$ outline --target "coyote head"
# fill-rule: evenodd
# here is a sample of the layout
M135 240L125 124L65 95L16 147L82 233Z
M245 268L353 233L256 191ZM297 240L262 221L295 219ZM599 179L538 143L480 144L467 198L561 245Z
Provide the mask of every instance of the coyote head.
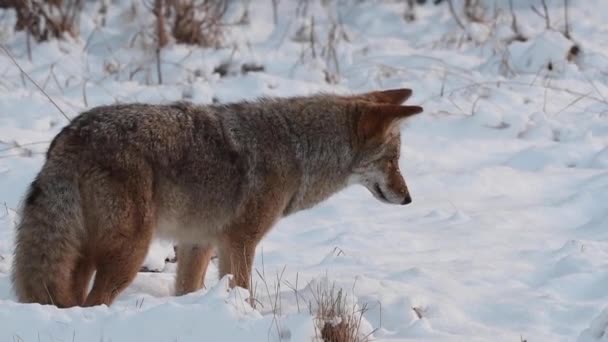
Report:
M400 146L400 137L399 122L411 116L422 112L424 108L417 106L400 106L404 101L411 96L412 91L408 89L397 89L395 90L379 91L351 97L355 107L355 115L357 115L356 134L358 143L357 154L352 172L351 182L363 185L380 201L393 204L408 204L412 201L407 186L399 168Z

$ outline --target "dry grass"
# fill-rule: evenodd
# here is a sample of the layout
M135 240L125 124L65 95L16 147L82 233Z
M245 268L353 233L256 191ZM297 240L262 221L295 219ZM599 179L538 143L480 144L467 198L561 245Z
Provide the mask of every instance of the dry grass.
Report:
M359 307L354 299L354 295L349 297L346 291L328 280L327 275L319 281L311 281L302 288L298 288L299 274L296 274L295 284L284 279L286 267L285 266L273 276L266 273L263 251L261 257L261 269L255 269L255 274L259 277L260 287L257 282L250 278L250 297L248 301L254 309L260 310L264 314L271 314L273 318L268 331L268 339L278 338L279 342L289 338L289 331L285 329L283 322L284 315L289 311L289 301L282 290L284 284L294 296L298 315L308 308L308 312L312 317L315 330L315 336L314 341L335 342L370 342L376 329L370 332L371 327L364 317L368 309L367 303ZM344 253L337 246L332 253ZM355 283L352 289L354 291Z
M370 334L363 336L360 333L361 324L363 319L363 315L367 311L367 307L359 308L353 303L348 300L347 296L342 288L336 288L335 285L319 284L312 291L313 301L309 303L310 312L315 318L317 333L317 337L320 334L321 339L326 342L365 342L369 341Z
M228 6L228 1L224 0L167 0L167 10L165 14L171 22L171 32L176 42L201 46L206 47L219 47L223 39L223 29L222 20Z
M16 30L20 31L25 30L28 34L38 42L47 40L53 38L61 38L67 33L73 37L77 37L79 33L79 17L83 4L83 0L0 0L0 7L5 8L11 8L15 9L17 15Z

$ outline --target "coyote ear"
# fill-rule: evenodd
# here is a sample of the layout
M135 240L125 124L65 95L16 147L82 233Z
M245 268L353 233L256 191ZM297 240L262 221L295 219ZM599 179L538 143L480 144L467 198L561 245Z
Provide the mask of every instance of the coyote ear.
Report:
M376 91L363 94L355 96L355 98L360 98L360 99L380 104L390 104L397 105L401 104L407 100L412 94L412 89L402 88L400 89L395 89L380 91Z
M382 138L397 124L404 119L417 114L423 112L423 108L419 106L404 106L381 104L375 104L371 105L365 105L359 120L357 128L358 130L358 135L362 141L368 141L374 138Z

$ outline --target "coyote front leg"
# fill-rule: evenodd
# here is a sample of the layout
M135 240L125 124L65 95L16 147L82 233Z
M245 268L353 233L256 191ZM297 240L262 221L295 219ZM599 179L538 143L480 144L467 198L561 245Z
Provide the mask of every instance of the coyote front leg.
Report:
M212 247L204 245L179 244L177 251L177 258L178 262L176 279L175 284L175 291L177 296L183 295L192 292L199 290L204 284L204 280L207 268L212 255Z
M249 289L256 246L262 238L272 227L277 220L281 217L284 207L284 201L278 200L279 196L267 196L275 199L264 203L257 202L246 207L243 214L227 227L225 232L222 236L218 247L219 257L219 278L231 273L234 277L231 283L231 287L238 286L244 288Z
M232 274L233 278L230 283L230 287L238 286L244 288L249 289L252 269L256 246L258 241L241 241L241 239L226 237L221 243L219 255L219 274L221 278L227 274Z

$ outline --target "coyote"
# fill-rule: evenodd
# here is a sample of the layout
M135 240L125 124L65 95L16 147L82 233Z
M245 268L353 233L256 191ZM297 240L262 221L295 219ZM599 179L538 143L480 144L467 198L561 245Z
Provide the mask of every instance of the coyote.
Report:
M178 244L178 265L175 286L176 295L182 295L201 288L207 267L214 250L219 254L219 275L233 274L231 285L248 288L256 245L280 218L315 205L350 184L362 184L381 202L406 205L412 200L398 166L400 151L399 121L423 111L420 106L400 106L413 92L408 89L395 89L348 96L322 94L306 97L274 98L220 105L197 105L180 102L168 105L124 104L97 107L77 116L54 138L48 150L44 166L30 186L22 205L22 216L17 228L12 280L19 301L55 305L59 307L109 305L136 276L154 236L172 239ZM95 278L90 292L89 283L95 271Z

